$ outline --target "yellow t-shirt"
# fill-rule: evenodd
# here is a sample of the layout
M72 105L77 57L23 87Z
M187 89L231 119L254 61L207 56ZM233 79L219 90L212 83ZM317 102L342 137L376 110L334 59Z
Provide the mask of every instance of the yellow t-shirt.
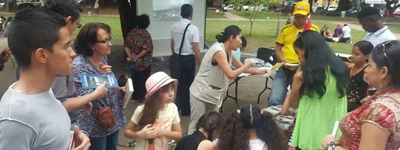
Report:
M281 31L277 38L276 43L282 45L282 54L284 59L289 63L299 63L299 59L297 54L294 49L293 44L296 39L297 39L298 35L298 33L303 31L302 27L301 29L297 28L294 24L288 24L290 25L286 25ZM314 24L312 24L310 30L320 32L319 27Z
M177 107L174 103L169 103L166 109L158 112L158 115L156 120L153 126L158 126L171 131L172 127L173 124L177 124L180 123L180 119ZM168 149L168 147L169 139L164 136L165 137L156 137L154 140L152 147L154 146L155 150L163 150ZM132 149L137 150L147 150L149 149L149 145L148 140L144 139L137 139L137 145ZM139 105L136 109L131 119L131 121L137 125L141 116L141 114L144 108L144 105Z

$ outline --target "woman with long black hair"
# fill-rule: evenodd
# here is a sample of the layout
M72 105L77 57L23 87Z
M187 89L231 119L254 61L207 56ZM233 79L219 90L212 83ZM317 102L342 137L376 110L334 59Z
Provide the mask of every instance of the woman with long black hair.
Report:
M298 109L296 116L296 122L291 143L293 147L310 150L310 149L315 150L321 149L320 144L320 139L325 136L326 133L331 133L336 120L340 120L347 112L347 91L350 83L349 80L349 71L343 60L336 56L331 50L320 33L313 31L307 31L300 34L300 35L294 43L294 48L298 54L300 60L300 64L298 69L294 76L292 87L289 99L290 107Z

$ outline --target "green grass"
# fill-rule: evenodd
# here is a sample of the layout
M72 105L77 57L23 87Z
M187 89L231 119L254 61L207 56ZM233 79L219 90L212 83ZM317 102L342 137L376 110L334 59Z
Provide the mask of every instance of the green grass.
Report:
M207 20L206 27L206 39L207 43L211 44L215 42L215 35L220 33L226 26L233 25L238 25L242 29L242 33L246 38L248 42L247 52L254 52L260 47L275 47L276 35L275 37L276 31L277 22L266 22L256 21L253 27L252 36L248 36L250 27L250 23L247 21L225 21ZM329 44L334 52L346 53L350 53L352 48L352 44L337 43L329 42L328 46ZM354 42L360 41L364 37L365 33L361 31L356 30L352 30L352 36L355 37L351 40ZM316 22L315 24L321 27L325 24L331 26L335 26L335 24L326 23L322 22ZM280 30L284 26L284 22L282 22Z
M84 25L89 22L101 22L107 24L111 27L112 36L113 40L123 40L119 17L112 17L94 16L90 16L92 17L86 16L82 16L81 20L81 24ZM81 29L77 29L73 34L75 36L77 35L80 30Z
M357 21L357 18L353 17L347 17L343 19L337 16L329 16L317 14L312 14L311 17L314 20L325 20L334 21L338 20L345 21ZM270 11L264 11L262 12L257 14L256 19L265 19L268 17L270 17L270 19L278 19L279 15L279 13L278 12ZM246 18L250 18L252 14L253 11L231 11L232 13ZM286 20L287 20L288 16L288 14L286 13L282 13L281 15L281 19Z
M217 14L216 15L215 10L207 10L207 15L206 13L207 16L205 17L210 18L222 18L220 19L226 18L224 15L224 13L220 11L221 12Z
M395 33L399 33L400 35L400 24L387 24L387 25L391 32Z

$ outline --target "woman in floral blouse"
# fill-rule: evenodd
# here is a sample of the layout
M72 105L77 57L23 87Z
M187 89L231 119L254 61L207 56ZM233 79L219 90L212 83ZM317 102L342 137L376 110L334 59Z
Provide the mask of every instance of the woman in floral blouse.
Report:
M364 98L365 103L353 111L347 114L340 122L340 130L343 132L338 143L333 136L329 135L322 140L321 145L325 148L331 147L335 150L398 150L400 147L400 66L400 41L392 40L378 45L373 49L369 59L368 66L365 70L364 76L367 80L369 85L377 89L377 92L371 97Z
M77 119L77 123L81 129L88 132L91 144L90 150L116 150L118 139L119 129L125 126L125 116L123 112L122 101L122 96L118 88L109 88L108 91L104 97L92 102L93 108L91 114L87 115L81 111ZM87 23L80 31L75 41L74 46L78 56L73 61L73 73L77 95L80 96L91 93L95 89L86 89L82 88L82 84L80 78L80 74L105 74L112 73L111 66L107 65L107 60L106 56L111 53L111 36L110 38L111 31L109 25L102 23ZM107 116L105 120L110 119L113 115L115 119L114 124L109 124L106 126L100 121L103 119L98 119L100 110L111 107L113 114Z
M153 49L153 44L152 39L150 33L146 30L150 23L149 16L145 14L136 17L137 27L133 29L129 32L125 42L125 51L128 57L127 59L130 65L131 74L131 78L133 82L134 88L135 89L133 94L132 99L137 100L140 102L144 100L144 97L146 93L145 82L149 77L151 73L151 68Z

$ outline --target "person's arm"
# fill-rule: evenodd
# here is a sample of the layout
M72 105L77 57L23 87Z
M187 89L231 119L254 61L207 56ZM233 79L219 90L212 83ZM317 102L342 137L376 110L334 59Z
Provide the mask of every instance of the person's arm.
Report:
M294 76L292 86L291 92L289 98L289 107L294 108L294 109L298 108L299 100L301 95L300 90L300 89L302 85L302 75L303 73L300 67L299 67L297 71Z
M198 65L199 67L201 63L201 59L200 52L199 43L197 42L193 42L192 45L195 57L197 67Z
M368 122L364 122L361 126L361 138L360 142L359 147L360 150L385 150L386 145L389 137L389 133L384 130L376 125L372 123ZM336 140L333 136L329 135L325 137L321 143L321 145L327 148L327 146L326 145ZM340 146L336 146L333 150L346 150L345 148Z
M215 150L216 148L214 143L208 140L204 140L198 145L197 150Z
M278 60L278 62L280 62L284 64L286 63L286 61L283 56L282 51L283 45L277 43L276 45L275 52L276 57Z
M291 115L294 113L290 111L289 110L290 99L290 95L289 93L286 97L281 109L280 113L282 114L280 115Z
M267 69L257 69L255 68L251 67L243 71L246 73L257 74L263 74L267 73ZM239 68L243 66L242 62L240 62L238 58L236 56L232 55L232 62L233 66L236 66L234 67Z
M215 60L224 73L229 79L233 79L240 75L242 73L247 69L251 67L251 65L252 65L250 61L245 62L245 64L239 68L232 70L227 60L227 58L223 51L219 51L215 53L213 57L213 60Z
M129 122L126 128L125 129L124 136L133 139L148 139L153 138L157 136L155 127L148 125L141 130L137 131L133 130L137 128L137 126L134 122L130 121Z
M1 121L0 122L0 149L3 150L16 150L14 149L23 150L29 150L33 149L33 145L36 140L38 135L35 132L32 128L25 124L18 122L10 120L3 120Z
M146 36L145 34L143 46L144 50L136 56L138 56L138 58L141 58L147 55L148 53L152 52L154 47L153 48L153 44L152 39L150 34L148 33Z
M67 98L64 102L63 100L62 104L65 108L67 112L72 112L80 109L86 105L87 104L100 98L104 97L108 90L105 86L106 86L106 82L104 82L104 83L98 86L95 91L92 92L86 95L80 96L81 97Z

